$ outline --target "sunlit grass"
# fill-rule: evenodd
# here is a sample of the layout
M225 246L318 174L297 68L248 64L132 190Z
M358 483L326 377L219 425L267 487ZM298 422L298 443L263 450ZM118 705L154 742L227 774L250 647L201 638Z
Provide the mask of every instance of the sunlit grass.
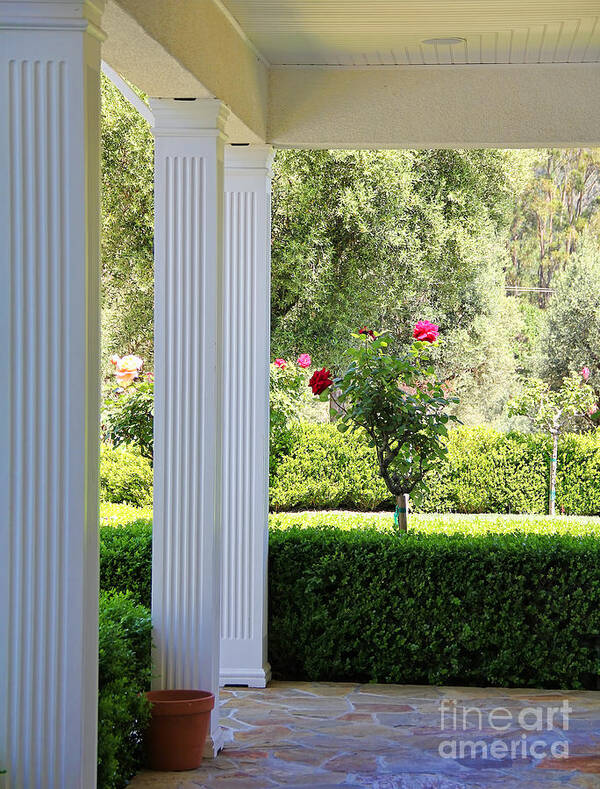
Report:
M416 532L427 533L463 533L472 535L490 533L524 532L529 533L562 533L579 534L600 533L600 517L561 516L553 517L538 515L462 514L411 514L409 518L409 529ZM393 514L388 512L360 513L345 511L305 511L290 513L274 513L270 515L270 524L272 528L287 528L291 526L331 526L346 530L350 529L371 528L386 531L393 529Z
M514 515L489 514L411 514L409 521L409 530L425 533L462 533L474 535L488 533L505 533L510 532L541 533L600 534L600 517L572 516ZM365 528L374 528L384 531L393 529L393 513L387 512L317 511L270 513L269 520L271 528L285 529L294 526L306 527L329 526L345 530ZM102 502L100 506L100 524L119 526L141 520L152 521L152 507L136 507L126 504L113 504Z
M100 504L100 513L99 521L101 526L104 525L123 526L136 521L143 520L152 521L153 513L153 506L137 507L127 504L117 504L102 502Z

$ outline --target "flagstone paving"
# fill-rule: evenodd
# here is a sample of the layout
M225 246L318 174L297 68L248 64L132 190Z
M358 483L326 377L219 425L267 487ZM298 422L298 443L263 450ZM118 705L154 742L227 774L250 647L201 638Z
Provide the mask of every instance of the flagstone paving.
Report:
M484 688L463 688L336 683L274 682L265 690L229 688L222 691L222 723L233 736L216 759L205 761L200 769L183 773L141 772L129 785L135 789L255 789L273 787L332 789L342 787L371 787L375 789L518 789L600 789L600 692L590 691L555 691Z

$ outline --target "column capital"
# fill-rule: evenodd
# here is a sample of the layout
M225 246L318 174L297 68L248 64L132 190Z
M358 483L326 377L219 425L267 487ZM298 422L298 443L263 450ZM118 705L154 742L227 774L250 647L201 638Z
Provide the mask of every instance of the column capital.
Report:
M227 174L244 174L253 175L264 174L271 177L271 168L275 153L273 147L269 145L230 145L225 146L225 169Z
M0 30L45 30L86 32L102 41L107 37L100 27L101 18L106 0L0 0Z
M155 120L153 131L155 137L210 137L217 136L226 141L225 127L230 111L223 102L217 99L193 99L189 100L152 98L148 101Z

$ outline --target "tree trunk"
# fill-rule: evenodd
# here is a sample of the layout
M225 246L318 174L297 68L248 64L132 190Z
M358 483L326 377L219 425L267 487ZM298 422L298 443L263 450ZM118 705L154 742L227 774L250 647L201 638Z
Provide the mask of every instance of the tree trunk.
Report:
M341 393L341 389L332 387L330 388L329 403L329 419L330 423L334 423L343 413L343 409L337 404L337 399Z
M552 431L552 437L553 443L550 470L550 480L549 503L549 515L554 517L555 513L556 485L557 467L558 432L557 431Z
M406 533L408 528L408 520L409 498L408 494L401 494L396 497L395 524L396 530L401 533Z

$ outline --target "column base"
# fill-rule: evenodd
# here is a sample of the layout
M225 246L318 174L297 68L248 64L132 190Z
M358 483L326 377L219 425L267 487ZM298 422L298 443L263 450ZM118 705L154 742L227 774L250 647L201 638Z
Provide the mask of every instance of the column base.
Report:
M220 726L212 733L208 735L203 752L203 758L208 759L214 759L222 749L227 742L233 741L233 730Z
M242 686L246 686L250 688L265 688L271 679L271 668L269 663L266 663L264 667L259 669L231 669L223 668L220 672L220 686L233 685Z

